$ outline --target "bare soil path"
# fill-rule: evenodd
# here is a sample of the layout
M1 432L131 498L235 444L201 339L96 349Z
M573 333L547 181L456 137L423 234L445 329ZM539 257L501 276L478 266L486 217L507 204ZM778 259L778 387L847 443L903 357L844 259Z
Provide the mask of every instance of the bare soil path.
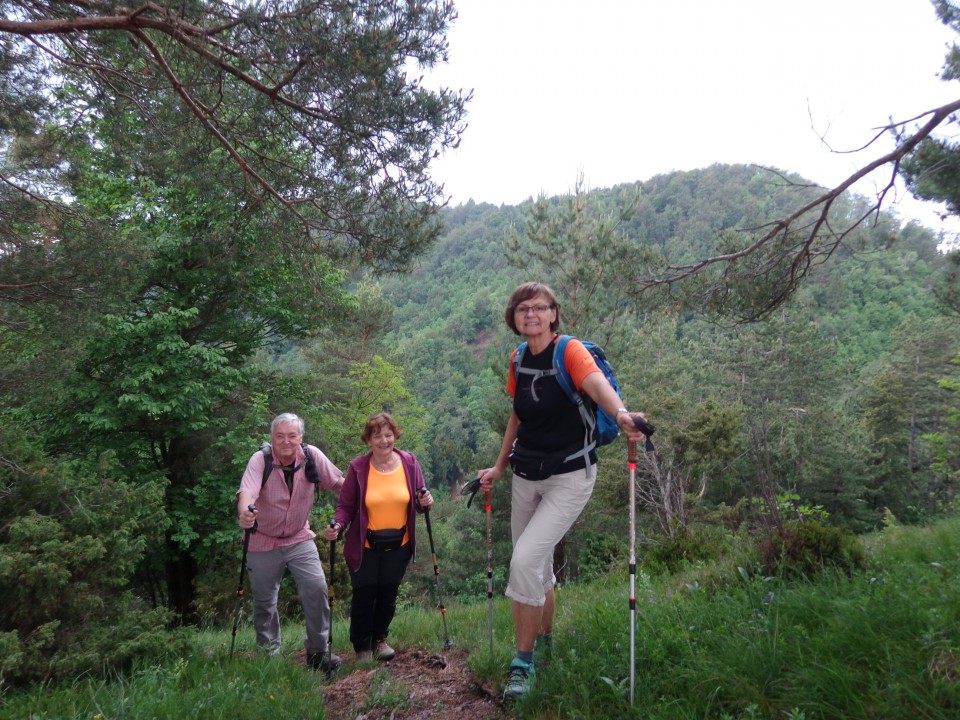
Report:
M398 649L392 661L373 664L355 664L350 653L343 657L344 662L332 678L322 680L325 712L327 720L490 720L505 720L511 716L504 707L495 688L488 684L481 684L468 668L466 651L454 648L440 654L417 648Z

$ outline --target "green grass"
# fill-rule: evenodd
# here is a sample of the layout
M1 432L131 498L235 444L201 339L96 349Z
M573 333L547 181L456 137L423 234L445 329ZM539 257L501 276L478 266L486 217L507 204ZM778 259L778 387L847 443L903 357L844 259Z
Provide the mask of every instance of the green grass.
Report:
M153 718L157 720L183 720L188 718L252 720L266 718L322 718L319 676L282 658L263 657L226 662L224 658L207 655L198 647L195 655L155 666L140 667L124 678L101 679L85 678L64 686L36 688L29 693L11 694L0 709L0 716L6 718L112 720L120 718Z
M586 585L559 588L552 658L538 669L537 688L531 697L511 707L519 718L650 718L660 720L704 718L837 719L944 719L960 717L960 519L950 519L927 529L894 527L868 540L869 570L852 576L831 573L791 583L755 574L751 568L712 565L701 569L702 584L695 569L668 578L637 577L635 703L629 703L629 579L625 570ZM285 658L252 657L252 631L246 626L237 637L238 657L228 663L229 630L196 633L191 655L139 668L122 678L80 678L69 684L6 693L0 701L0 716L7 718L113 719L118 718L322 718L322 677ZM508 601L497 597L493 654L489 653L486 601L462 606L447 599L449 635L455 647L469 652L472 672L500 688L513 650L513 629ZM441 652L446 635L438 609L406 601L394 621L391 637L400 648L415 645ZM407 701L382 670L373 675L365 702L402 711ZM298 650L303 629L290 622L284 626L286 653ZM336 648L346 648L347 620L338 615L334 627Z

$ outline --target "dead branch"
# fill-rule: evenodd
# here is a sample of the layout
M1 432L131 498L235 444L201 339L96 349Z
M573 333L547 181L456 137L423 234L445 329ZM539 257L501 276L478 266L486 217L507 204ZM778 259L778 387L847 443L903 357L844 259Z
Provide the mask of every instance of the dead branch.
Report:
M662 275L646 279L640 283L640 293L655 288L670 289L696 277L712 266L724 265L723 278L731 281L736 275L738 263L758 253L762 248L781 246L749 273L754 278L773 271L787 261L786 276L765 305L750 320L767 315L789 297L812 266L829 258L844 242L849 235L871 217L879 214L888 193L893 189L902 161L954 113L960 110L960 99L906 121L885 126L865 147L869 146L885 133L899 129L909 122L928 117L926 123L910 136L902 139L894 150L874 160L833 188L821 194L786 217L757 227L741 228L738 232L759 236L742 249L709 257L690 264L668 266ZM870 207L840 229L834 228L829 215L839 197L857 182L885 166L891 166L889 178ZM717 297L726 292L722 282L708 288L707 295Z

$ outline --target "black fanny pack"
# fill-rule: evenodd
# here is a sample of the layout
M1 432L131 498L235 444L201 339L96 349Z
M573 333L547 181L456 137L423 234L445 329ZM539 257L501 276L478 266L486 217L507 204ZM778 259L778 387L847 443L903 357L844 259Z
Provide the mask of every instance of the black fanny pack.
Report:
M515 443L509 457L510 464L514 474L524 479L534 481L542 480L554 475L571 454L569 449L547 453L529 450L518 443Z
M367 540L372 550L382 553L398 550L402 545L406 529L402 529L367 530Z

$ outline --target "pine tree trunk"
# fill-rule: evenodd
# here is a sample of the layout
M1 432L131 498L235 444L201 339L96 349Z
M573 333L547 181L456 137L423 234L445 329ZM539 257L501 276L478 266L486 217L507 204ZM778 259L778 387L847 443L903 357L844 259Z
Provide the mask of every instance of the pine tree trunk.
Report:
M166 575L168 606L174 612L176 623L180 625L194 625L198 620L195 603L195 587L196 565L189 552L183 549L168 537L167 540L168 558L165 569Z

